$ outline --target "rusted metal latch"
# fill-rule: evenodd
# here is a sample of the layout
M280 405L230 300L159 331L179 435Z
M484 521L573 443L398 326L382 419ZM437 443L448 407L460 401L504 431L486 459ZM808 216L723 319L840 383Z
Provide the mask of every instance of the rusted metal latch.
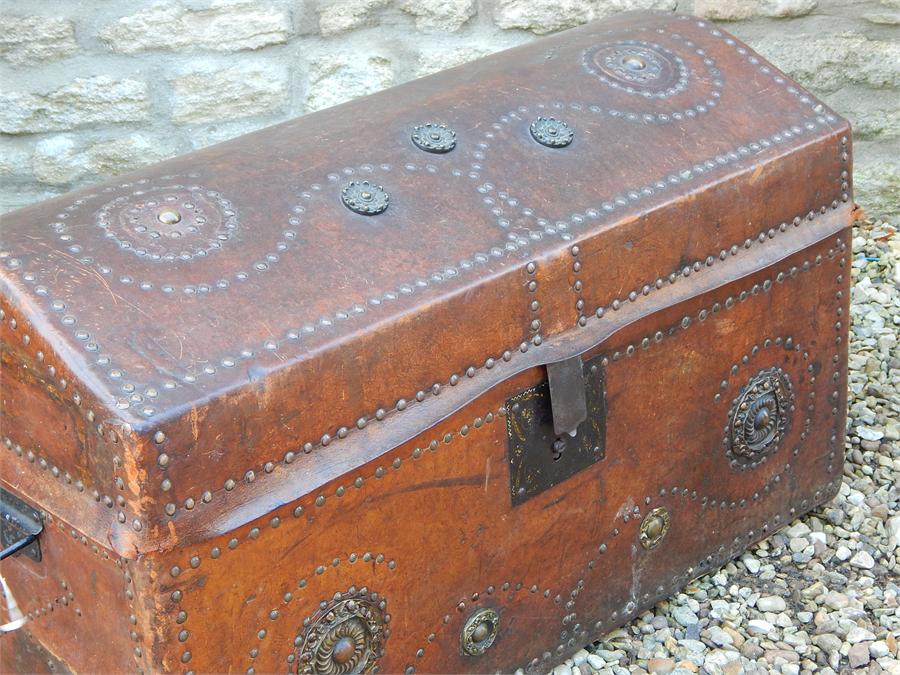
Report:
M547 381L517 394L506 402L511 502L515 506L562 482L602 458L605 451L605 382L600 360L597 356L586 363L577 355L565 360L547 364Z
M554 430L557 435L567 434L573 437L577 435L577 428L587 417L587 410L585 386L582 361L579 354L566 360L547 364L547 370Z

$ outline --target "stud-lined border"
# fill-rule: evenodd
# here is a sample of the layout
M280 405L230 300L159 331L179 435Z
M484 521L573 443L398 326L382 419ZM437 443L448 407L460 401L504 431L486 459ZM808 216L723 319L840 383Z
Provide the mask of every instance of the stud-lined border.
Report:
M94 408L86 404L80 392L70 386L70 380L64 375L68 368L65 364L57 364L33 343L32 336L36 332L28 320L10 316L5 309L0 308L0 323L5 323L24 351L32 355L39 365L47 368L41 375L41 381L47 386L53 386L60 397L65 397L72 402L87 422L87 428L93 431L101 442L122 447L122 435L131 433L130 425L118 419L99 421ZM119 453L112 456L114 483L116 489L108 493L102 492L93 484L73 477L71 471L41 456L39 448L24 448L8 434L2 437L3 445L19 458L48 472L62 484L80 493L88 492L95 502L102 503L110 509L116 508L116 518L119 523L126 523L128 505L123 493L126 487L123 479L116 475L124 467ZM139 531L144 527L140 518L132 518L132 529ZM26 272L24 276L34 276Z
M839 235L824 257L820 255L803 261L799 266L793 265L774 275L775 284L755 284L737 295L728 297L725 301L700 310L695 319L688 315L683 316L681 322L664 333L659 331L651 338L645 337L640 344L640 350L644 350L668 336L675 336L689 329L695 320L703 322L710 314L733 308L736 302L743 302L763 292L770 292L777 285L822 264L825 258L833 260L843 269L846 264L846 244ZM789 460L781 470L769 477L761 489L754 491L752 496L727 500L712 498L688 487L673 486L669 492L670 496L695 501L699 498L701 509L736 510L752 505L761 499L760 493L767 494L780 482L783 475L794 469ZM701 560L696 567L690 567L673 581L668 591L662 585L653 593L645 593L640 599L644 605L654 597L663 597L707 569L712 569L718 563L730 559L757 538L757 534L752 530L742 538L736 537L731 547L720 546L718 551ZM587 631L576 623L573 637L569 636L568 624L576 621L578 615L573 611L564 618L559 643L556 648L557 655L562 654L566 648L574 646L576 637ZM815 491L813 501L819 501L823 494L833 491L834 458L837 432L836 428L832 433L829 445L827 473L832 476L831 481ZM815 377L813 364L809 364L810 386L801 443L808 435L815 406ZM839 366L842 323L838 321L834 325L839 334L835 339L836 351L832 358L835 368L832 380L836 383L840 381ZM635 344L627 345L624 353L617 351L613 353L612 360L634 356L639 351ZM788 338L784 338L780 345L763 341L764 349L773 346L800 352L802 348L791 340L790 345L785 344ZM639 506L635 506L632 513L619 514L623 523L640 521L641 511ZM621 616L623 621L634 615L638 604L632 601L627 603ZM568 609L574 608L577 596L584 587L583 578L572 592L571 605L567 604ZM598 545L597 551L600 556L608 549L605 540ZM800 510L804 511L811 505L806 498L799 503ZM596 563L596 558L588 561L584 569L592 569ZM843 283L843 273L834 277L838 287ZM797 515L797 507L791 507L787 513L792 518ZM772 520L780 527L782 516L776 513ZM762 527L762 534L768 533L769 523L767 518ZM617 611L609 616L613 623L621 617ZM594 625L594 630L600 630L605 623L601 620ZM616 538L621 533L619 528L613 528L611 535ZM660 488L659 497L667 497L667 488ZM643 502L649 507L654 499L648 495ZM837 422L838 409L835 407L830 412ZM798 456L800 448L795 445L791 456ZM735 363L730 371L735 374L740 367ZM755 356L759 349L757 344L750 351ZM802 351L804 360L809 360L809 352ZM722 390L727 389L729 383L724 379ZM842 299L842 290L836 293L836 299ZM600 362L609 365L608 356ZM843 309L838 306L838 316L842 315ZM839 397L837 383L834 394ZM538 661L533 661L531 667L537 666ZM544 660L550 658L545 651ZM719 401L722 394L715 394Z
M250 484L263 475L273 473L279 466L291 464L301 452L307 453L347 437L354 429L348 426L340 426L334 436L326 433L316 444L310 441L293 451L288 451L281 460L271 460L253 466L241 477L226 479L223 486L225 491L230 492L242 484ZM391 411L380 409L373 414L360 418L354 427L361 429L373 421L382 421L395 412L401 412L432 395L438 395L443 387L435 383L428 392L421 390L415 395L414 400L401 399ZM788 229L787 222L776 228L764 229L756 238L747 238L742 245L733 244L727 252L724 248L719 255L720 260L739 255L755 246L762 245L775 239L777 234ZM699 261L671 273L666 279L671 284L714 265L713 256L707 256L704 262ZM829 211L829 205L823 205L816 211L809 211L803 217L797 216L792 221L794 227L799 227L805 222L813 222L818 215L823 215ZM632 291L624 302L635 302L652 292L651 284L645 284L640 292ZM580 327L605 316L605 310L600 309L592 315L582 315L577 322ZM544 340L538 332L532 339L531 344L524 342L519 347L520 353L526 353L530 346L540 346ZM202 489L202 502L206 503L215 498L213 488ZM179 507L173 502L169 502L164 509L167 515L174 516ZM482 370L473 366L464 371L463 376L473 378ZM622 307L623 302L617 299L612 301L610 309L615 312ZM501 357L504 361L510 361L516 353L508 349ZM447 383L454 386L462 379L460 375L453 374ZM496 363L496 358L488 358L483 367L490 370ZM658 334L646 338L647 344L661 340L662 336ZM185 505L190 504L190 510L198 504L195 498L188 496ZM709 313L718 311L720 307L711 307L703 313L703 321ZM652 286L660 289L666 282L659 278ZM529 290L537 291L537 281L529 281ZM774 280L778 283L784 280L784 272ZM532 274L529 270L536 269L531 262L525 272ZM832 202L830 209L838 209L839 203ZM618 352L613 355L615 360L620 356Z
M510 602L521 593L529 593L533 595L538 595L549 600L553 594L552 600L556 604L561 604L562 596L548 587L541 591L537 583L529 586L522 582L511 583L510 581L504 581L500 586L488 585L484 592L477 592L464 596L455 606L456 613L461 614L467 610L480 607L490 607L484 601L489 598L506 593L506 601ZM426 636L412 659L408 659L404 671L405 675L413 675L417 672L414 664L424 657L428 646L433 643L451 622L454 614L448 613L443 616L437 629ZM498 610L501 624L503 620L503 610ZM467 606L467 602L471 602L471 606Z
M666 331L658 331L642 339L638 345L630 344L623 351L615 351L600 361L606 367L610 362L633 356L668 337L679 335L690 328L695 322L700 323L721 312L726 312L736 305L772 291L779 285L822 264L826 260L838 259L838 264L844 268L846 244L837 236L834 246L824 255L816 255L797 265L786 266L782 271L773 272L772 278L756 283L735 295L730 295L722 302L716 302L699 310L695 319L686 314L680 322ZM716 496L702 495L688 487L673 486L669 493L673 497L698 501L701 509L733 510L753 505L774 489L781 481L783 475L794 469L789 460L780 471L768 477L762 487L744 497L731 496L727 499ZM781 348L789 352L799 353L804 361L808 361L812 355L789 336L762 339L762 347L755 343L742 358L729 369L730 375L725 378L723 391L728 388L730 378L735 376L765 349ZM815 407L814 394L815 375L810 364L806 367L810 374L810 389L800 441L806 440L811 423L811 417ZM491 423L497 418L491 411L483 417L477 417L471 425L463 424L457 433L466 437L472 430L481 428L485 422ZM563 635L555 653L561 654L575 637L570 637L566 625L575 621L576 615L571 611L563 620ZM640 506L635 506L632 513L620 513L616 519L627 525L630 521L639 522L641 514ZM435 439L427 447L433 452L442 444L450 445L456 434L448 431L441 440ZM711 555L699 563L698 570L711 566L718 556L725 555L726 549L722 545L717 554ZM578 593L584 586L583 578L573 591L566 607L571 610L574 606ZM261 533L260 527L252 527L247 534L248 540L257 540ZM326 505L326 493L320 493L313 502L317 508ZM201 564L201 558L196 554L189 561L188 566L196 570ZM386 472L383 464L375 469L374 478L382 478ZM294 517L299 518L305 512L301 504L292 509ZM532 660L531 666L551 658L552 652L545 652L541 659ZM177 579L182 570L177 565L170 570L170 576ZM409 456L417 460L423 453L422 447L418 447ZM396 471L402 467L402 461L399 457L394 459L391 465ZM340 484L335 491L335 497L342 497L347 489ZM280 526L280 518L276 516L269 521L271 529ZM627 604L623 611L625 616L635 611L636 605L632 601L630 610ZM366 483L361 476L353 482L358 490ZM227 546L232 549L238 545L238 539L234 536ZM213 558L218 558L221 553L217 546L210 551ZM605 541L598 546L598 553L605 553L607 546ZM611 536L618 537L622 530L614 526ZM660 488L659 497L666 497L668 488ZM792 457L800 453L799 445L792 449ZM741 538L735 538L734 546L741 548ZM808 507L807 499L800 503L801 510ZM844 281L840 273L835 279L839 285ZM502 406L497 412L501 418L506 412ZM648 601L652 594L644 593L643 601ZM327 569L321 565L316 571L321 574ZM818 500L821 494L821 489L815 493L814 499ZM781 516L777 514L774 518L776 524L780 522ZM591 570L595 561L591 560L586 567ZM644 504L651 504L652 498L647 496ZM842 323L836 322L836 330L840 331ZM755 535L752 529L747 536L752 539ZM694 575L693 567L684 574ZM837 367L834 380L840 379ZM794 516L796 509L792 507L789 513ZM835 354L835 364L839 359L839 354ZM844 311L839 307L839 316ZM715 395L721 398L721 392ZM424 654L424 647L419 651ZM836 407L832 412L836 415Z
M122 574L122 592L125 598L128 614L122 622L127 631L129 641L134 644L132 652L135 666L139 675L143 675L144 671L143 665L144 655L142 647L143 638L139 630L134 599L136 595L134 581L130 568L131 561L115 555L110 555L110 549L99 546L71 525L59 518L42 510L41 515L44 523L48 528L55 523L57 528L60 532L69 536L92 553L100 560L105 561L116 567ZM82 610L76 606L73 610L76 616L82 617ZM70 602L74 602L74 593L70 590L68 594Z

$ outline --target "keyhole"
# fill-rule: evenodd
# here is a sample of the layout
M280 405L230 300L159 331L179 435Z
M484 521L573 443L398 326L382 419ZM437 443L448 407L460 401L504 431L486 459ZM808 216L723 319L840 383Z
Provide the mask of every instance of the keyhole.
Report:
M556 439L552 445L553 461L559 461L562 457L564 451L566 447L566 440L560 437Z

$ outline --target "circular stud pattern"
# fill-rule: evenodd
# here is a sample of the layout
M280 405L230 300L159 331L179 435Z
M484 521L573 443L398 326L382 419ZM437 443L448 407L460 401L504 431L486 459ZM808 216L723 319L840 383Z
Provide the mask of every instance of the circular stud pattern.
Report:
M297 672L301 675L357 675L373 672L384 650L384 643L390 633L384 626L390 618L385 613L386 602L379 594L360 589L361 591L336 595L334 600L307 621L308 627L297 655L298 667Z
M361 215L376 215L385 211L389 204L389 196L383 187L373 184L368 181L352 181L344 187L341 194L342 201L347 208Z
M415 127L411 136L412 141L416 147L427 152L439 154L446 153L454 149L456 145L456 132L445 125L433 123L428 123Z
M600 45L587 50L584 55L584 63L587 70L595 75L605 84L630 94L635 94L656 98L666 98L678 93L686 88L689 80L689 71L682 58L657 44L647 43L640 41L626 41L610 44Z
M666 535L670 526L670 515L667 509L663 507L659 507L650 511L644 518L640 525L639 537L642 547L648 550L655 548L662 540Z
M530 124L530 132L532 136L536 141L545 146L555 148L565 147L571 143L574 137L574 132L566 122L557 119L553 117L539 117Z
M728 433L726 438L727 454L732 463L742 468L755 467L775 451L788 430L794 406L794 396L790 380L781 368L771 368L761 371L745 385L736 399L729 413Z
M146 260L161 262L187 261L206 256L220 249L234 234L238 228L238 216L231 202L216 192L196 186L169 185L171 186L141 188L119 196L102 206L96 213L96 224L105 231L106 237L115 242L120 248Z
M471 615L462 628L462 648L464 653L473 656L481 655L492 646L497 636L499 628L499 615L495 610L488 608L483 608Z

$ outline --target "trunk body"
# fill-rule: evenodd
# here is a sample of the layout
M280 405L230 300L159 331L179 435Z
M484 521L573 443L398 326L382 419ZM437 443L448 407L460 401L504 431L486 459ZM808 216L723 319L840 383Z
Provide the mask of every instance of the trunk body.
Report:
M642 13L621 15L216 146L5 217L2 248L2 409L4 514L16 498L41 511L40 561L24 551L3 561L3 574L29 620L20 632L2 638L4 667L92 672L488 672L546 668L833 495L840 482L845 414L851 200L850 126L764 60L710 24L688 17Z

